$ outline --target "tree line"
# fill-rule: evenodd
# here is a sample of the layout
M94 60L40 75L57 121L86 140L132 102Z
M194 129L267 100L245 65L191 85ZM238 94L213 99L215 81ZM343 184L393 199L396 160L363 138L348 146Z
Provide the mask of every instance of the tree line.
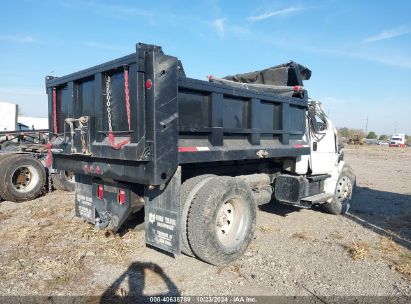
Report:
M377 139L382 141L386 141L390 139L391 135L382 134L380 135L373 131L369 131L367 135L364 130L360 129L355 129L344 127L343 128L339 128L338 131L340 137L350 138L354 135L359 135L360 138L373 139ZM407 135L405 135L405 137L407 141L407 143L411 143L411 136Z

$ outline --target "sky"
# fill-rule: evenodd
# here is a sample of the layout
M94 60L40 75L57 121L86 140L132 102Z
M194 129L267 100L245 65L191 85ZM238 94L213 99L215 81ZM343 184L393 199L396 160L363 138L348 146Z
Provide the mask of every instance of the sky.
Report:
M294 60L312 69L312 78L304 83L311 98L322 101L324 107L336 126L365 129L368 119L368 131L374 131L378 134L411 133L411 95L408 91L411 87L411 1L355 0L333 0L305 1L283 0L225 1L221 0L185 1L166 0L150 1L38 0L12 1L0 0L0 101L17 103L26 116L47 117L47 102L44 79L46 75L61 76L135 52L135 43L140 42L161 45L165 53L178 57L182 62L188 77L203 79L208 75L221 77L232 74L257 70Z

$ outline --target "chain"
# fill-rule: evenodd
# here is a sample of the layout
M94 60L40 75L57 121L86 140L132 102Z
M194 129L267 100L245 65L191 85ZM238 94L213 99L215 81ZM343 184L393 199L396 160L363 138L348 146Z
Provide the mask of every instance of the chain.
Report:
M52 176L50 172L51 167L49 168L48 177L48 192L47 197L48 195L48 200L50 211L52 208L52 198L51 194L53 185L52 180Z
M82 152L85 153L87 152L87 148L85 139L85 135L84 135L85 133L83 129L83 127L80 132L81 136L81 142L82 148Z
M106 98L107 100L106 104L107 112L108 126L109 132L111 132L113 131L112 124L111 105L111 77L108 75L107 74L106 81Z
M50 194L52 191L52 175L49 171L48 178L48 193Z

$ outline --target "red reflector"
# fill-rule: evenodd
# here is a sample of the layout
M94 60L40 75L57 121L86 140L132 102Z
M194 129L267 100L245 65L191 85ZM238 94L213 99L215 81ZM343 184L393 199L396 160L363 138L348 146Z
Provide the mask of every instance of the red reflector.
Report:
M152 85L152 81L149 79L148 79L145 84L146 88L147 89L151 89Z
M294 143L293 148L302 148L305 147L301 144L295 144Z
M299 92L300 88L298 85L295 85L293 89L295 93L296 92Z
M103 185L98 185L97 193L97 197L101 200L103 200L104 196L104 190Z
M178 150L180 152L196 152L199 150L195 147L179 147Z
M126 194L125 190L121 189L119 189L118 194L118 202L120 205L124 205L124 204L126 201Z

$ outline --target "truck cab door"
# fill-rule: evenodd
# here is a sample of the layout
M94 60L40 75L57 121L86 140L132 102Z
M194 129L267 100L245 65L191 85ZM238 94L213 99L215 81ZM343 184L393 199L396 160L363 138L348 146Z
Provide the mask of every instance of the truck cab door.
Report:
M325 115L319 116L313 112L310 118L312 123L317 126L314 128L310 128L311 155L310 156L310 167L313 174L319 174L332 173L333 170L338 163L338 154L337 135L336 130L332 123Z

